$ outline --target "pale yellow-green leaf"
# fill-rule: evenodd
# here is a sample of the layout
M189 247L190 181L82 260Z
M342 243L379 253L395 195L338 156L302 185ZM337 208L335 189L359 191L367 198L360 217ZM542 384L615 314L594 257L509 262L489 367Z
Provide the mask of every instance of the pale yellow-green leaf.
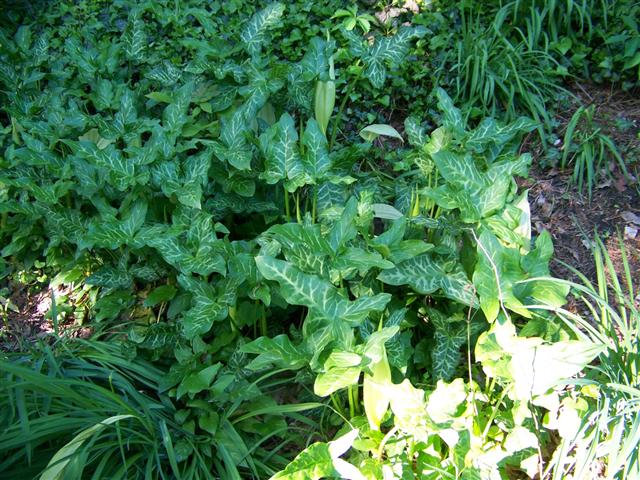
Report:
M508 434L503 447L511 454L529 448L536 448L538 444L538 440L535 434L525 427L517 426Z
M389 125L385 124L373 124L364 128L360 131L360 135L364 140L368 142L372 142L379 136L386 136L396 138L403 142L404 142L402 137L395 128Z
M365 374L363 385L363 397L365 412L371 428L379 431L381 422L389 406L389 387L392 383L390 369L384 348L382 346L383 352L382 358L371 367L372 375Z
M463 379L458 378L449 384L439 379L435 390L429 395L427 403L427 413L432 420L436 423L445 423L454 420L457 411L459 407L465 400L467 396L467 390Z
M326 137L327 128L335 105L336 93L335 83L333 80L323 81L318 80L316 84L315 97L315 118L319 125L322 132Z

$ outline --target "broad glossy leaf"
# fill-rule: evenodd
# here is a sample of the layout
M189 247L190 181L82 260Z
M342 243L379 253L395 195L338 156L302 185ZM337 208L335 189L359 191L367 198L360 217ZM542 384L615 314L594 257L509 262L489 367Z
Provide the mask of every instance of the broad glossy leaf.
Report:
M96 222L90 225L85 239L81 247L88 247L95 246L115 249L119 247L133 242L136 233L142 226L146 217L147 207L147 203L142 201L136 201L122 216L122 220L111 217L96 219Z
M342 478L348 480L366 480L361 472L354 466L339 458L351 448L359 433L359 429L354 429L328 443L316 443L307 448L302 452L282 471L273 476L270 480L319 480L323 478Z
M265 171L259 176L271 185L284 179L287 190L292 192L311 181L310 175L306 172L300 156L298 145L298 136L294 120L289 114L285 113L281 116L280 120L260 136L260 143L265 159Z
M494 323L490 331L481 335L476 346L476 358L482 362L484 371L492 377L496 377L511 386L514 399L527 401L534 397L545 394L551 389L563 386L562 382L583 370L591 361L604 351L606 347L586 341L566 340L550 344L537 337L519 337L514 326L510 321L502 319Z
M306 171L313 181L317 183L325 179L331 169L332 163L328 151L328 142L319 125L315 119L309 119L303 135L303 143L305 150L302 160Z
M188 340L206 334L211 329L214 322L224 320L227 316L227 308L221 305L211 298L203 296L198 296L194 301L192 307L182 315L180 322L183 334Z
M420 123L419 119L415 117L407 117L404 122L405 132L408 138L410 144L415 147L422 147L426 143L427 139L426 135L425 130Z
M172 285L163 285L158 287L151 291L147 297L144 302L144 306L148 307L152 307L162 302L166 302L174 298L178 290Z
M520 133L526 133L535 129L539 123L525 117L520 117L514 122L507 125L501 126L492 118L486 118L480 124L469 136L465 142L465 146L477 152L481 152L486 149L488 145L493 144L501 146L507 143Z
M245 48L249 54L255 57L259 54L263 43L266 38L267 31L278 23L284 12L285 7L282 3L274 2L255 14L246 24L240 36Z
M340 254L337 260L334 264L335 267L343 271L346 271L350 269L358 269L360 276L364 277L371 268L387 269L395 267L393 263L384 259L378 252L370 252L357 247L348 247L344 252Z
M436 95L438 99L438 108L443 114L442 122L444 127L453 133L456 137L461 138L464 134L466 126L462 118L461 111L457 108L455 106L453 102L445 90L441 88L436 88Z
M325 372L317 374L314 384L314 393L321 397L327 396L343 388L357 384L361 371L360 366L341 367L335 366L330 368Z
M426 409L429 416L434 422L439 424L451 422L457 417L456 413L461 405L467 398L467 387L462 378L458 378L450 383L446 383L441 380L437 382L436 389L428 396Z
M391 298L390 294L380 294L351 301L341 295L337 289L330 283L314 275L304 274L287 262L264 256L257 256L256 261L257 267L265 278L278 282L281 288L280 292L287 301L293 304L306 306L330 320L336 322L345 322L352 325L356 325L366 318L370 312L383 310Z
M192 373L184 378L178 387L176 395L176 399L180 399L184 394L194 395L208 389L219 372L222 365L221 363L216 363L197 372Z
M328 444L324 443L315 443L305 449L282 471L272 476L270 480L317 480L338 475L333 465L333 460L330 454Z
M301 246L316 255L327 256L331 256L333 252L332 248L323 234L319 224L307 224L287 223L289 224L276 225L270 228L268 232L273 234L275 238L280 243L286 248L291 249L297 246Z
M144 49L146 48L147 40L144 30L144 23L141 17L141 13L137 10L133 10L129 15L128 22L122 38L125 53L128 59L137 61L141 61L143 59Z
M94 285L111 289L128 289L132 287L133 282L133 278L130 273L123 269L109 266L106 266L101 268L86 279L85 282L90 285Z
M325 82L330 80L330 71L331 56L335 47L335 42L326 40L319 37L315 37L310 40L303 58L300 63L303 71L303 77L305 81L310 81L318 78Z
M460 361L460 347L467 342L467 332L466 325L460 325L455 329L444 330L436 329L434 336L435 344L431 354L433 375L435 379L448 381L451 380Z
M512 174L526 174L529 157L523 155L518 160L508 159L494 164L485 172L481 171L476 164L475 160L470 154L462 155L446 150L441 150L431 155L438 169L447 183L435 189L426 191L427 195L432 198L442 207L448 209L459 208L463 222L474 223L496 212L504 207L507 197L512 187Z
M365 77L369 80L371 84L374 88L381 89L384 85L386 78L386 67L383 61L379 59L372 58L368 60L367 65L365 72Z
M428 428L430 424L426 411L425 391L414 387L408 378L400 384L389 386L390 407L395 416L394 421L395 425L414 436L417 440L426 441L433 430Z
M480 305L488 320L492 321L497 317L501 302L507 308L529 319L532 315L526 307L526 303L542 303L554 306L560 306L564 304L568 293L567 287L556 283L551 279L525 283L518 283L532 277L545 277L549 275L548 264L553 251L549 234L545 233L540 236L536 243L536 248L524 257L518 248L509 248L502 245L490 231L485 231L479 236L478 251L478 260L473 276L473 281L480 299Z
M166 106L163 115L163 126L168 133L172 135L176 135L180 133L183 127L188 121L187 113L194 87L193 82L188 82L175 92L172 103Z
M161 64L156 66L146 74L146 77L151 80L157 82L166 87L173 85L181 78L182 72L170 62L165 60Z
M376 277L383 282L392 285L409 285L420 294L431 294L441 290L443 295L467 305L477 305L474 292L474 288L467 278L461 266L457 266L454 270L449 272L445 271L441 263L436 262L429 254L424 254L401 263L394 268L385 270Z
M395 35L384 37L377 37L374 41L373 45L365 50L360 40L351 33L348 37L350 44L350 50L357 56L361 56L366 66L365 77L369 79L372 85L376 88L381 88L386 78L386 71L385 62L395 67L402 62L409 51L411 40L416 37L421 37L426 33L426 29L422 27L401 26Z
M335 253L346 243L355 238L357 234L357 230L355 222L357 214L358 204L356 197L351 197L345 206L339 220L335 222L330 231L329 236L329 242Z
M261 337L245 345L241 346L240 350L245 353L257 354L258 356L250 362L247 368L254 370L261 370L271 365L274 365L278 368L285 368L295 370L302 368L307 365L309 358L301 349L293 345L291 341L287 335L279 335L271 339L267 337Z
M359 133L362 138L368 142L372 142L379 136L386 136L398 139L402 142L404 142L404 140L397 130L391 126L386 124L372 124L362 129Z

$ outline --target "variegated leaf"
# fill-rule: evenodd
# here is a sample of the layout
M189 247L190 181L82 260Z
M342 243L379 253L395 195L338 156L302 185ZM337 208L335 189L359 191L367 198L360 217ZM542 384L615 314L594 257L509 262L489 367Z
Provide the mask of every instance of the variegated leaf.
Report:
M349 300L341 295L337 289L330 283L314 275L304 274L287 262L269 257L259 256L256 260L257 267L263 276L269 280L276 281L280 284L281 289L280 293L292 304L306 306L328 319L335 322L345 322L352 325L357 325L373 311L382 311L390 299L390 294L380 294L369 297L361 297L354 301Z
M409 285L417 292L425 295L435 293L440 289L443 295L467 305L477 305L473 286L469 281L461 267L457 267L452 271L448 272L444 270L442 264L433 260L430 254L424 254L401 263L394 268L385 270L379 274L377 278L384 283L392 285Z
M140 61L143 57L144 50L147 42L146 35L144 31L144 24L139 11L135 10L129 14L127 26L123 34L122 39L124 46L124 50L127 58L131 60Z
M308 121L303 136L303 142L305 150L303 158L304 168L316 184L324 179L331 169L331 160L329 156L327 139L321 130L317 121L313 118Z
M255 14L248 22L241 33L240 37L244 44L245 48L250 55L257 56L261 50L262 44L265 40L267 31L277 23L284 12L284 6L282 3L274 2Z
M280 120L260 136L260 143L265 159L265 171L259 176L271 185L285 179L285 186L290 191L294 191L299 187L310 182L311 178L307 173L301 160L298 145L298 136L293 118L286 112L281 116Z

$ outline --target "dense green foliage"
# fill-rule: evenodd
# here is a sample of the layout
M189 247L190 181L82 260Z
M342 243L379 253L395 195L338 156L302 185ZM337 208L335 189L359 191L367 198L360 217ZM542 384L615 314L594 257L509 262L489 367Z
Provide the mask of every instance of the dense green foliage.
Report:
M610 479L638 475L637 435L623 434L627 426L637 429L637 369L625 366L638 352L632 326L626 340L613 349L602 332L611 333L603 299L602 331L574 328L580 322L563 311L571 285L548 276L553 250L550 234L532 235L527 191L518 191L516 177L527 177L532 156L519 150L523 136L537 130L543 138L553 122L548 103L566 94L561 79L573 73L637 84L639 45L622 2L585 4L547 2L545 8L526 2L424 8L379 24L366 8L339 11L342 2L277 3L123 0L112 2L59 2L36 15L26 5L9 13L0 32L0 280L38 269L74 293L53 303L54 340L2 358L0 472L14 478L370 478L568 478L586 464L575 444L612 446L622 436L630 448L614 459L595 452L588 460L605 458ZM57 330L63 315L87 322L95 332L91 341L70 340ZM578 388L565 389L566 379L583 371L593 360L623 355L611 372L587 371ZM624 325L638 320L629 279L630 305L618 294ZM584 159L575 181L592 183ZM562 165L578 164L582 157L565 154ZM599 418L598 430L580 418ZM619 40L601 43L613 31Z

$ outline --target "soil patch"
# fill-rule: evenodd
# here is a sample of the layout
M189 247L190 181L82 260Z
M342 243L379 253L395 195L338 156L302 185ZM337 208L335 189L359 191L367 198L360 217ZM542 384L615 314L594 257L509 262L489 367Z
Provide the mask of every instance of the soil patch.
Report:
M528 188L533 228L539 232L546 229L553 235L555 252L551 270L555 276L579 282L579 277L565 263L578 270L592 282L597 280L593 254L594 238L596 234L601 238L613 263L617 275L622 280L625 275L624 259L626 254L629 269L635 286L640 286L640 184L638 180L640 172L640 101L635 94L613 90L606 86L575 84L570 88L578 98L568 109L555 115L560 122L557 133L561 139L573 114L580 105L594 106L594 120L605 134L613 139L627 165L627 172L622 172L613 161L608 165L609 175L602 172L593 192L591 201L571 184L571 170L544 169L544 156L541 147L529 144L527 148L533 151L534 165L529 178L519 183L524 188Z
M10 294L6 308L0 311L2 322L0 326L0 351L10 352L15 351L24 351L31 344L41 339L45 339L55 333L55 329L52 319L52 293L56 298L70 293L63 287L57 287L53 292L44 285L26 285L10 282L6 287ZM66 337L86 337L88 333L88 328L77 328L73 319L61 319L58 327L60 332L64 332Z

